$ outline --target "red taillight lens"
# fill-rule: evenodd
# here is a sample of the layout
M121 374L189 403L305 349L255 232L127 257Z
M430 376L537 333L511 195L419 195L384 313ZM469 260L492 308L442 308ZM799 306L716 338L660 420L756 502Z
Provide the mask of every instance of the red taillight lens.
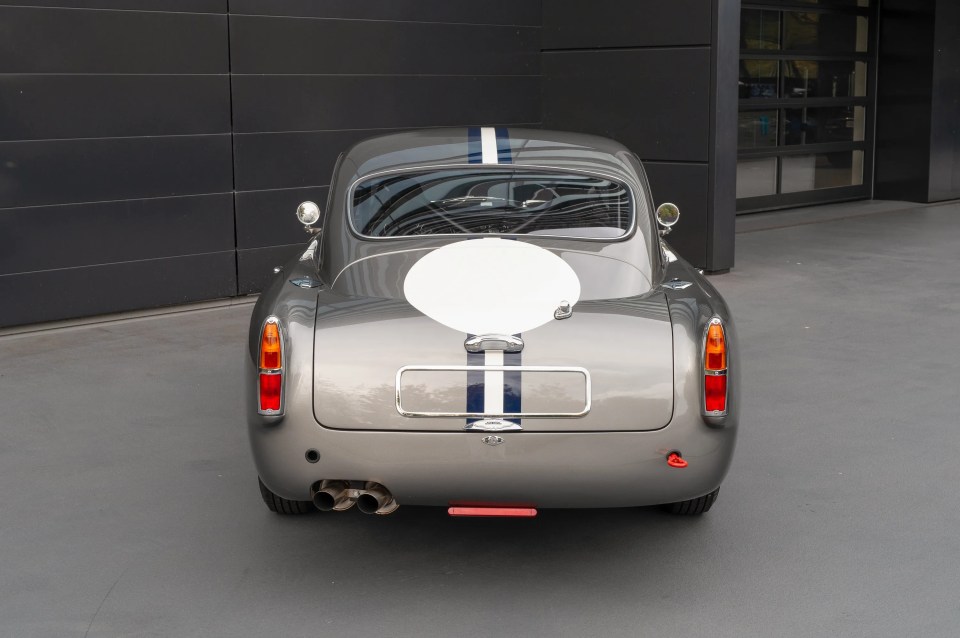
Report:
M707 375L704 377L705 407L706 412L722 412L726 410L726 397L727 375Z
M272 414L279 413L281 409L282 397L283 375L282 369L283 365L281 333L278 320L274 317L270 317L263 326L259 352L259 375L258 379L259 399L259 412Z
M281 403L281 397L282 375L266 373L261 372L259 375L259 402L261 411L270 410L279 411Z
M262 332L260 348L260 368L268 370L279 370L282 366L281 344L278 324L271 321L265 324Z
M704 381L704 414L715 416L721 416L726 413L727 381L727 351L724 330L719 318L713 318L708 326L705 336L703 355Z

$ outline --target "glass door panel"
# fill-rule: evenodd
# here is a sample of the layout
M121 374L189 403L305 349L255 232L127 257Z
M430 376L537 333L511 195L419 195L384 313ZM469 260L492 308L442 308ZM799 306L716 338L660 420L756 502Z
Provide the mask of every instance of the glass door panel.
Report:
M815 202L868 197L872 173L872 103L870 75L875 69L875 6L865 0L744 0L741 11L740 108L738 126L737 212L748 212Z

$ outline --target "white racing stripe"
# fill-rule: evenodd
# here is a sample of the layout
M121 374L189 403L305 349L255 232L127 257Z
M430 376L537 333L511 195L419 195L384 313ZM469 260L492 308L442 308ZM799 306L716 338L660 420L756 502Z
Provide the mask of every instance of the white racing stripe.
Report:
M504 371L490 371L488 370L484 372L484 413L489 414L502 414L504 410L504 398L503 393ZM485 351L484 365L489 366L502 366L504 363L504 351L496 350Z
M497 144L495 128L491 127L482 127L480 130L482 163L487 164L498 164L498 159Z

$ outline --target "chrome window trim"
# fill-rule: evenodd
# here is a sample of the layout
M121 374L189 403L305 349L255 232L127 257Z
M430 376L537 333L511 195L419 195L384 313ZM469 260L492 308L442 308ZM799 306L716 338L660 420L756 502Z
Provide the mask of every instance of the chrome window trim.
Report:
M344 202L347 225L354 237L364 241L383 241L457 237L465 239L479 237L536 237L609 243L614 243L631 239L638 229L637 194L632 186L621 178L601 171L591 171L580 169L567 169L529 164L480 164L459 163L455 164L433 165L387 169L373 172L357 178L350 185ZM439 171L459 168L472 170L481 169L509 172L518 170L541 170L561 174L565 172L570 174L597 177L615 182L626 188L631 197L631 223L622 236L611 238L591 238L566 235L551 235L543 234L533 235L525 233L506 234L494 233L461 233L418 235L406 235L386 237L376 237L363 234L354 225L351 213L355 189L363 181L381 176L408 172Z
M270 315L264 319L261 325L260 334L260 338L258 343L256 364L257 372L257 406L259 415L272 416L277 416L284 414L285 404L285 393L286 375L283 374L286 366L286 359L285 332L279 319L275 315ZM280 342L281 365L279 370L267 370L259 367L263 335L263 331L268 323L276 324ZM260 394L259 379L261 374L275 375L281 374L280 405L278 410L263 409L260 403Z
M395 379L396 410L404 417L449 418L503 419L520 418L579 418L587 415L592 407L592 386L591 375L587 369L575 366L502 366L434 365L407 365L398 369ZM401 376L408 371L419 371L482 372L486 371L499 372L571 372L583 375L585 380L584 392L585 396L584 409L579 412L525 412L503 413L467 412L411 412L403 408L401 398Z
M720 411L710 411L706 410L705 401L705 386L703 378L707 376L727 376L730 365L730 349L726 347L726 369L719 371L707 371L705 368L705 358L706 342L709 330L712 325L719 325L723 331L725 344L726 346L727 333L722 320L717 316L713 316L710 320L705 323L702 333L700 355L700 368L702 372L700 394L700 405L702 417L722 417L727 416L729 409L729 379L725 389L724 405L727 409Z

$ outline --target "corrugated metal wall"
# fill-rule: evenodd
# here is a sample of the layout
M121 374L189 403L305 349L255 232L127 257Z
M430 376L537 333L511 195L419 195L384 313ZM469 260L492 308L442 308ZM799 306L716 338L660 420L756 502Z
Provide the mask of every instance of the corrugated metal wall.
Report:
M615 138L643 158L656 202L672 201L681 208L681 220L669 240L684 257L698 266L715 272L732 267L735 205L736 108L739 2L735 0L652 0L630 3L615 0L591 0L588 10L581 0L543 0L544 127L589 132Z
M476 2L451 2L443 0L390 1L231 0L230 28L234 118L237 239L240 293L258 290L270 275L270 267L281 262L305 237L292 212L301 201L312 198L323 207L336 156L356 140L404 128L482 124L540 126L540 7L538 1L487 0Z
M680 202L686 219L671 239L697 265L732 262L732 223L724 232L730 255L717 258L713 212L726 182L716 176L716 78L718 8L735 0L683 0L628 4L598 0L587 5L569 0L323 0L0 0L0 327L257 292L271 272L304 242L293 213L298 203L308 198L324 205L332 167L339 153L358 139L398 129L454 125L549 126L607 134L633 147L648 164L656 196Z
M258 290L272 266L283 261L305 238L292 215L299 202L310 197L323 204L332 167L339 152L354 141L386 131L425 126L487 124L540 126L540 4L538 0L414 1L187 0L0 0L0 326L35 322L236 295Z
M0 6L0 326L225 296L236 293L227 16L226 0L138 0L139 11L113 9L131 4L116 0L61 1L5 0L1 4L49 6Z

